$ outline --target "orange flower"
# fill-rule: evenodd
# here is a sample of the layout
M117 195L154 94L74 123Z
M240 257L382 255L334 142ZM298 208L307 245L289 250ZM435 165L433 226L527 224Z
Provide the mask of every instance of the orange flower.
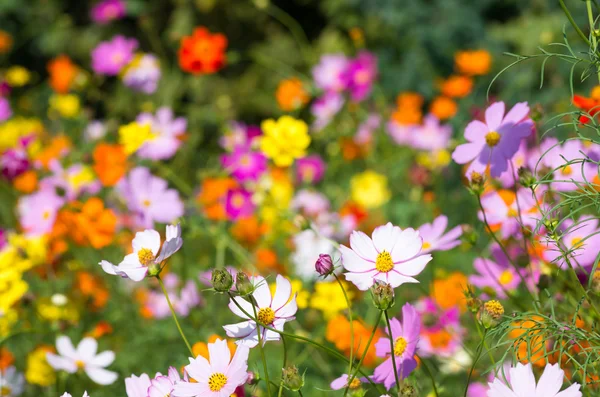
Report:
M231 233L236 240L243 244L251 246L255 245L259 240L268 230L268 225L264 224L261 224L256 216L253 215L246 218L242 218L235 222L235 224L230 228Z
M86 337L87 336L97 339L101 338L103 336L111 334L113 332L113 328L108 322L104 321L100 321L94 328L91 332L87 333Z
M423 96L417 93L413 92L403 92L398 95L396 101L398 108L408 107L413 108L421 108L423 104L424 100Z
M0 348L0 371L1 371L9 367L13 362L14 364L14 357L12 353L7 349L3 347L4 348Z
M109 300L109 292L102 278L87 272L83 271L76 273L76 277L74 287L77 290L84 296L91 299L91 305L93 310L98 310L103 308Z
M65 55L62 55L49 61L47 68L50 75L50 85L57 93L64 94L68 93L69 89L79 73L79 68L73 63L69 57Z
M109 245L113 242L117 221L117 217L111 209L105 209L102 199L92 197L82 204L81 202L72 202L70 208L65 208L59 212L53 231L53 237L62 237L68 235L76 244L84 246L89 245L96 249L100 249Z
M32 170L28 170L15 178L13 181L13 187L20 192L27 194L32 193L36 190L37 186L38 180L36 172Z
M397 110L392 114L392 118L397 124L406 125L417 124L421 123L422 115L421 108L423 104L423 98L420 94L412 92L405 92L398 95L396 102L397 102Z
M344 217L349 215L355 218L357 224L359 224L363 221L368 217L368 213L365 208L364 208L357 203L349 201L342 206L339 212L341 217Z
M283 270L278 260L277 254L274 250L266 248L261 248L256 250L255 254L256 260L256 265L258 270L262 272L266 272L274 270L280 272Z
M368 152L368 145L360 145L355 142L352 138L348 138L342 137L344 138L340 138L340 144L342 151L343 158L348 161L351 161L360 158L365 158Z
M454 272L444 279L437 279L433 281L431 289L432 289L431 294L439 307L445 310L458 306L463 313L466 309L466 300L464 292L467 289L468 279L463 273L458 272Z
M590 98L579 95L573 95L573 104L578 108L582 110L588 114L593 117L600 112L600 86L596 86L592 89ZM586 115L582 115L579 117L579 121L584 124L589 122L591 118Z
M462 98L468 95L472 91L473 85L473 80L469 77L465 76L461 76L455 75L456 76L451 76L441 84L441 90L444 95L451 98Z
M445 120L455 116L458 110L458 107L455 101L449 98L442 96L438 96L440 97L435 98L430 105L430 113L431 113L441 120Z
M5 31L1 30L0 31L0 54L3 54L8 52L12 48L13 40L11 35Z
M191 36L184 36L181 41L181 45L179 51L179 63L182 70L195 74L209 74L214 73L221 69L225 65L226 59L225 51L227 46L227 38L222 34L212 34L204 27L197 27Z
M196 199L197 202L204 207L206 217L211 220L226 220L227 218L225 211L224 202L227 191L237 186L236 181L231 178L226 177L210 178L210 177L203 180L201 190Z
M293 78L289 79L283 80L279 83L276 93L276 98L280 108L285 111L291 111L296 110L304 106L308 102L310 98L307 92L304 88L301 80L297 78Z
M543 319L541 316L533 315L529 319L522 321L517 321L512 324L513 328L509 333L509 337L515 340L514 345L518 350L517 357L521 363L526 363L531 362L537 366L544 366L548 361L545 355L545 342L543 333L542 335Z
M455 65L456 69L459 73L471 76L480 75L484 75L488 73L491 67L491 54L485 50L472 50L470 51L460 51L455 54Z
M208 339L207 343L203 342L199 342L195 343L192 347L192 351L195 357L202 356L208 360L209 358L208 343L214 343L218 339L222 340L226 338L220 336L216 334L212 334ZM233 341L227 339L227 344L232 355L236 352L237 346Z
M351 343L350 332L350 324L346 316L339 315L330 320L327 325L326 334L326 338L329 342L334 343L337 349L349 357ZM354 338L354 344L353 348L355 357L361 357L365 351L366 342L369 338L372 330L364 326L362 322L358 320L353 320ZM370 367L374 365L377 359L374 342L369 347L364 360L364 365ZM384 335L378 328L372 341L376 341Z
M126 171L127 165L127 156L122 146L122 145L101 143L95 147L93 154L94 164L93 168L99 179L104 186L113 186L122 178Z
M52 139L49 145L36 156L35 159L38 162L47 170L51 161L58 158L63 156L68 153L72 145L72 144L69 138L63 135L60 135L53 138Z

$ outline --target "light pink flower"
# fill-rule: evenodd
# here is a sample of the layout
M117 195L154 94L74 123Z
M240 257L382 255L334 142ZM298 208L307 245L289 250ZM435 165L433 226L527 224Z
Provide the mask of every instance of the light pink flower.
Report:
M168 376L165 376L159 373L150 381L150 385L147 391L149 397L161 397L170 396L176 386L181 380L178 371L174 367L170 367L168 371Z
M499 265L491 260L482 258L476 258L474 262L474 267L478 274L469 275L469 282L480 288L490 288L495 291L498 297L503 299L506 298L506 291L510 292L516 290L522 279L513 267L504 267Z
M151 381L148 375L143 372L139 377L133 374L129 377L125 378L126 393L128 397L148 397L148 389L151 385Z
M444 215L440 215L430 224L425 224L419 227L418 231L423 240L422 253L429 253L435 251L444 251L449 250L457 246L461 243L460 238L462 234L462 226L456 226L445 234L444 233L448 224L448 218Z
M27 236L37 236L48 233L51 231L56 219L57 212L64 203L64 199L58 196L53 188L44 188L33 194L21 197L17 206L20 224Z
M345 274L347 280L352 282L361 290L366 290L374 284L375 280L379 280L388 283L394 288L405 283L419 283L414 277L423 271L426 265L432 258L430 254L422 254L423 240L417 231L411 228L402 229L389 223L375 228L371 238L359 231L353 231L350 237L350 248L342 245L340 249L343 267L349 272Z
M547 364L544 371L537 384L532 369L531 363L524 365L517 362L517 365L509 370L510 376L510 382L506 383L502 378L495 378L493 382L489 383L490 389L487 397L581 397L580 385L576 382L560 393L564 378L564 371L560 368L558 364Z

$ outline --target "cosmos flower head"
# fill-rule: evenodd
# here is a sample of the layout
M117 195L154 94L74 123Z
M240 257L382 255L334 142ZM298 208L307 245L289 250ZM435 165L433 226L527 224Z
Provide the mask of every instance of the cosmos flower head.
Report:
M313 68L312 73L316 86L326 92L341 92L348 86L344 76L349 64L348 58L342 54L329 54L322 56L319 63Z
M515 397L524 396L547 397L582 397L582 392L580 391L581 385L577 383L574 383L566 389L560 392L564 381L564 371L560 368L558 364L547 364L539 380L536 383L531 363L525 364L517 363L515 367L510 368L509 372L510 376L510 380L508 383L500 377L496 377L493 381L488 384L490 388L487 395L490 397Z
M133 90L147 94L151 94L155 92L158 86L158 83L161 77L161 72L159 60L154 54L145 54L141 53L136 55L133 59L127 66L123 72L122 78L125 85L133 89Z
M422 252L427 253L435 251L444 251L449 250L457 246L461 243L460 238L462 234L462 226L456 226L446 233L445 232L448 225L448 218L444 215L440 215L430 224L424 224L418 228L419 233L423 240Z
M91 52L92 62L92 69L98 74L109 76L114 76L120 73L123 69L134 57L134 52L138 46L137 40L132 38L131 39L121 35L116 35L112 40L102 42Z
M237 181L242 182L252 181L256 182L267 170L268 161L264 154L247 149L243 147L237 147L232 152L221 156L221 163L231 174Z
M110 22L116 20L123 18L126 14L126 7L125 3L121 0L103 0L95 5L90 12L91 17L94 22L102 25Z
M377 58L372 53L365 51L361 51L349 64L345 70L343 76L343 80L347 88L350 92L351 99L354 101L359 102L367 98L370 94L374 83L378 75Z
M137 151L137 155L141 158L156 160L163 160L171 158L177 151L182 143L181 139L187 128L187 120L183 117L175 117L171 107L160 107L154 115L150 113L142 113L136 118L136 122L142 125L149 125L151 130L152 138L143 143Z

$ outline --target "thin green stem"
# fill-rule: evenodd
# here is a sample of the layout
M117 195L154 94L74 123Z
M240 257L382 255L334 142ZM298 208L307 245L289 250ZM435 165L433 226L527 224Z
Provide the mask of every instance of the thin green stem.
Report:
M353 318L352 314L351 303L345 289L342 283L337 274L333 274L341 289L343 293L348 309L348 314L350 330L350 346L349 365L348 374L352 373L353 354L354 344L354 339Z
M591 4L591 0L586 0L586 7L588 16L588 20L590 28L590 35L592 39L592 41L593 51L596 52L597 48L597 41L595 31L595 26L592 8ZM599 82L600 82L600 70L598 67L597 69L597 74Z
M400 381L396 365L396 360L394 350L394 339L392 333L391 325L387 311L386 309L384 312L385 318L387 325L388 331L388 335L390 342L390 354L392 359L392 363L395 377L396 387L398 390L398 394L400 391L400 385L399 381Z
M303 395L301 391L302 390L298 390L298 393L300 397L303 397Z
M566 6L564 2L564 0L559 0L560 5L567 18L581 39L589 46L591 44L588 39L578 26L574 20L571 14Z
M384 312L380 311L379 310L379 314L373 328L362 355L358 363L355 371L349 376L347 384L344 392L344 396L346 396L349 390L349 386L357 375L366 356L369 348L375 335Z
M271 390L266 359L264 352L264 348L261 335L260 324L257 320L255 320L259 347L261 355L261 360L262 360L265 377L267 384L267 392L268 396L271 396ZM254 318L256 319L258 318L256 310L255 300L250 296L252 301L252 305L254 314Z
M474 317L475 321L474 321L479 335L482 339L485 347L487 351L491 361L493 363L494 367L496 363L494 358L489 347L488 346L480 327L479 323L475 317L474 315Z
M435 379L433 375L425 361L425 360L417 355L420 361L422 366L425 370L431 381L434 394L437 397L439 397L439 395L436 384Z
M481 342L478 347L475 358L474 357L473 363L470 369L468 376L464 393L464 397L467 397L468 390L470 382L475 366L477 363L481 355L484 344L485 338L488 332L487 328L484 332L482 341Z
M282 334L281 338L283 345L283 358L282 369L287 367L287 347L286 345L285 338ZM283 385L283 378L282 378L279 385L278 396L278 397L282 397Z
M180 334L188 349L192 357L194 357L193 351L191 346L183 332L172 304L167 291L162 280L158 275L156 277L160 285L169 307L173 318L176 325Z

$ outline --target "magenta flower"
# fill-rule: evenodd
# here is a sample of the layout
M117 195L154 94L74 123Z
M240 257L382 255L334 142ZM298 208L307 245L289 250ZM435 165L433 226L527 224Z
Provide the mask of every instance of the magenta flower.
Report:
M26 171L30 168L30 163L28 159L27 152L22 149L7 149L0 157L0 169L3 176L9 180L12 180Z
M154 54L139 54L134 59L127 67L122 78L125 85L133 89L133 90L147 94L151 94L156 91L161 75L159 60Z
M564 256L565 251L572 266L577 267L589 267L594 264L598 251L597 249L600 245L600 229L598 226L599 222L597 218L588 217L578 219L576 223L573 219L567 219L562 222L561 228L563 231L558 241L548 238L547 243L548 248L544 253L544 258L549 261L556 262L560 268L567 269L569 266Z
M135 120L141 124L150 124L151 130L155 137L144 143L137 151L137 155L141 158L156 160L162 160L170 158L175 154L181 145L180 137L185 133L187 126L187 120L183 117L174 117L173 111L168 107L162 107L157 110L155 115L148 113L141 113Z
M423 124L410 133L408 139L408 145L416 149L430 151L436 151L446 149L449 145L452 132L452 127L449 125L441 125L438 119L433 115L428 115L423 119Z
M489 106L485 113L485 123L476 119L469 123L465 130L465 137L468 142L457 147L451 156L456 163L463 164L471 162L466 175L476 172L483 174L489 165L491 177L498 177L508 169L508 162L516 153L522 140L531 134L534 124L532 120L528 118L529 108L526 102L517 103L505 116L505 102L496 102Z
M135 49L138 47L138 43L136 39L129 39L121 35L117 35L110 41L101 42L92 52L92 69L98 74L112 76L119 74L124 67L133 59Z
M20 225L26 234L32 236L36 236L45 234L51 231L55 221L57 213L64 203L64 199L58 196L53 189L42 189L35 193L27 196L20 197L17 207Z
M240 182L252 181L256 182L267 170L268 161L265 155L261 152L257 152L251 151L246 148L239 146L233 150L233 152L221 156L221 163L231 174L234 178Z
M326 127L333 119L338 112L342 109L344 102L344 97L340 94L336 92L328 92L314 101L311 107L311 112L315 118L311 128L315 131L320 131Z
M344 81L350 93L352 100L359 102L365 99L371 92L373 84L378 74L376 57L372 54L366 51L361 51L357 57L350 62L343 76Z
M8 99L0 97L0 122L2 122L8 119L12 116L12 111Z
M422 272L426 265L432 258L430 254L421 254L423 241L418 231L411 228L402 229L389 223L374 229L372 239L360 231L353 231L350 237L350 248L343 245L340 246L343 267L348 271L345 275L346 279L352 282L361 290L366 290L372 286L376 280L386 282L395 288L404 283L419 283L414 277Z
M242 188L236 188L228 191L226 195L225 206L225 211L228 219L235 220L251 216L254 212L256 208L255 204L252 201L252 193Z
M383 383L388 391L395 385L395 376L391 354L395 355L396 369L401 380L405 378L416 368L417 363L414 357L419 339L420 329L420 317L414 307L407 303L402 308L402 322L395 318L390 319L391 335L394 341L394 347L392 352L389 336L380 338L375 345L377 357L387 357L387 359L374 370L373 380L378 383ZM386 327L386 335L390 331Z
M513 267L504 267L491 260L482 258L476 258L474 262L474 268L478 273L469 276L469 282L475 286L483 290L490 289L495 292L498 297L503 299L507 297L506 292L510 292L515 291L521 282L521 276L517 273Z
M299 182L311 184L320 182L325 174L326 165L322 158L318 155L311 155L298 159L296 162L296 177Z
M126 9L125 4L122 0L105 0L96 4L91 10L90 15L92 19L95 23L102 24L106 24L114 20L120 19L124 17L126 13Z
M238 122L233 122L230 127L219 140L219 144L227 151L232 151L236 148L240 147L244 149L248 149L256 147L258 140L256 139L262 135L262 131L259 126L252 125L248 125Z
M0 250L1 250L6 246L7 242L7 230L2 228L0 228Z
M141 226L151 228L154 222L167 223L171 223L184 214L184 205L177 190L169 189L167 182L163 179L152 175L148 169L144 167L136 167L130 171L128 175L117 184L116 189L124 198L130 211L135 214L137 223Z
M450 230L448 233L444 234L448 224L448 219L445 215L440 215L430 224L425 224L419 227L418 231L423 240L422 253L429 253L435 251L444 251L452 249L460 244L460 237L462 234L462 226L457 226Z
M344 75L350 62L345 55L341 54L322 55L319 63L313 68L312 73L316 86L326 92L339 92L344 90L347 86L346 80Z

